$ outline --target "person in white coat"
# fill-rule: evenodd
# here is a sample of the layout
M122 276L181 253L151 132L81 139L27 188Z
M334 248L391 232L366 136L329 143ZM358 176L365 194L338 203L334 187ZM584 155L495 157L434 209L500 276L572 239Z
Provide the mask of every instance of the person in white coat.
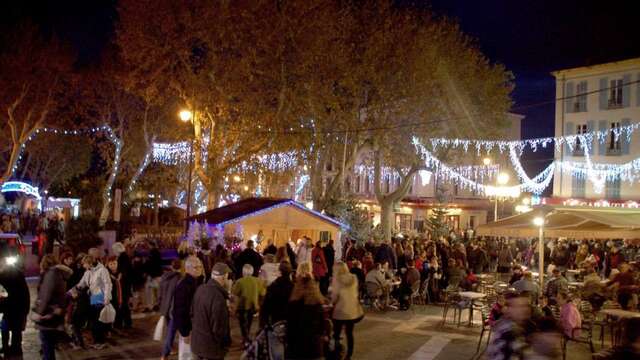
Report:
M106 325L99 321L99 317L103 307L110 303L112 291L112 284L109 272L95 257L88 255L82 259L82 264L86 271L80 281L70 290L72 295L76 297L78 291L87 291L90 297L90 304L89 317L94 343L93 347L96 349L101 349L105 347L105 339Z
M358 293L359 286L357 277L353 274L351 274L347 266L344 262L337 262L333 267L333 279L331 287L331 299L333 306L333 312L332 316L334 327L334 333L333 334L336 345L340 343L340 339L343 326L345 329L347 340L347 346L346 359L351 359L354 349L354 338L353 333L355 324L364 318L364 312L359 300Z

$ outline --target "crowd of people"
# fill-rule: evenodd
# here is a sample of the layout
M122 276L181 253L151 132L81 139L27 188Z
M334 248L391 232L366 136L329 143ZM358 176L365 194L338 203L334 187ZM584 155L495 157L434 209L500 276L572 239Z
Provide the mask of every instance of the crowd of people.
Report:
M236 340L251 358L265 358L266 353L277 359L293 358L352 357L354 353L354 327L364 316L363 306L385 311L409 309L415 297L425 303L447 303L453 294L462 290L482 291L484 275L490 274L505 285L487 305L492 309L487 320L493 328L492 343L487 351L491 358L511 358L534 354L539 358L555 358L557 337L573 338L578 336L585 315L581 301L589 303L592 312L615 302L622 309L637 310L638 272L635 268L640 248L636 242L559 241L545 244L545 263L549 264L548 279L541 289L532 269L537 269L537 247L535 241L447 236L436 239L396 238L389 243L344 241L338 258L332 241L313 241L307 237L277 247L270 239L257 244L248 239L242 247L218 245L211 250L206 242L195 248L185 241L178 246L178 257L165 266L157 245L152 241L141 243L115 243L109 251L94 249L78 254L63 250L62 255L45 254L42 258L38 294L31 317L39 330L43 359L55 359L55 349L62 341L72 348L87 348L85 333L91 333L91 348L102 349L110 336L132 326L131 311L149 312L156 311L163 317L158 322L163 329L161 358L165 359L173 353L189 353L198 359L223 359L231 343L230 323L233 316L238 323L242 338ZM29 311L29 295L24 276L18 269L2 267L0 282L12 295L1 300L3 313L2 341L4 354L20 354L22 334Z
M52 254L56 243L63 243L64 239L65 223L61 218L60 214L56 212L39 212L35 210L29 210L24 212L5 212L0 215L0 233L8 233L17 234L23 237L31 237L35 246L32 247L32 252L40 257L46 254Z

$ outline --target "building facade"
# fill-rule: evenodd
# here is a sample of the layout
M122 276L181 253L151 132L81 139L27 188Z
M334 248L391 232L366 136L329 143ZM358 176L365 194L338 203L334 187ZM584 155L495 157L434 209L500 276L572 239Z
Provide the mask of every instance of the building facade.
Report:
M555 137L587 133L593 131L609 131L604 143L594 140L588 154L594 164L623 164L637 158L640 153L640 134L633 132L628 142L626 135L616 137L614 133L616 129L640 122L640 58L626 60L591 66L561 70L552 73L556 81ZM640 185L621 181L606 181L603 189L598 191L588 179L563 171L556 167L553 186L553 194L554 198L570 202L588 202L592 200L606 200L614 203L640 199ZM555 150L555 160L566 162L585 162L584 150L579 146L570 147L565 144Z

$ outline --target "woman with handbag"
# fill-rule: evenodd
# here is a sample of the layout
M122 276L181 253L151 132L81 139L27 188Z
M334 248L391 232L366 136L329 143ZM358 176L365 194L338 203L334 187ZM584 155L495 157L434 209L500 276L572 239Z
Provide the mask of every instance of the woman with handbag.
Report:
M102 350L105 346L105 334L107 325L99 321L100 314L105 305L110 304L112 293L112 284L109 272L97 259L90 255L86 255L82 260L82 264L86 271L77 285L71 290L72 296L76 297L78 291L87 291L90 297L89 321L91 324L92 334L94 341L93 348Z
M343 326L345 329L347 340L347 348L346 359L351 359L354 349L354 339L353 332L355 324L363 319L364 313L358 297L358 280L356 276L350 273L347 265L343 262L338 262L333 267L333 279L331 289L331 301L334 307L332 316L333 322L333 335L336 346L340 343L340 339Z

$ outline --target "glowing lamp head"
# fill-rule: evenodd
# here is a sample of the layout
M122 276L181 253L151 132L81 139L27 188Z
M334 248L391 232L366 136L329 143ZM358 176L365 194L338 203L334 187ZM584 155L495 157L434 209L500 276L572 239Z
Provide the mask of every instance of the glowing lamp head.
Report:
M238 175L234 175L233 177L233 181L237 183L241 181L241 177Z
M523 205L527 205L527 206L531 204L531 202L530 198L526 197L522 199L522 203Z
M249 188L246 184L244 187L244 191L248 191L249 189Z
M17 256L9 256L5 258L5 260L6 264L10 266L14 266L18 261L18 260Z
M533 224L536 226L540 227L544 225L545 221L543 217L535 217L533 220Z
M491 163L491 158L486 157L486 158L483 159L483 163L485 166L489 166Z
M509 180L509 174L503 172L498 175L497 180L498 184L503 185L507 184Z
M179 113L179 117L183 122L187 122L191 120L193 116L192 112L188 110L181 110Z

